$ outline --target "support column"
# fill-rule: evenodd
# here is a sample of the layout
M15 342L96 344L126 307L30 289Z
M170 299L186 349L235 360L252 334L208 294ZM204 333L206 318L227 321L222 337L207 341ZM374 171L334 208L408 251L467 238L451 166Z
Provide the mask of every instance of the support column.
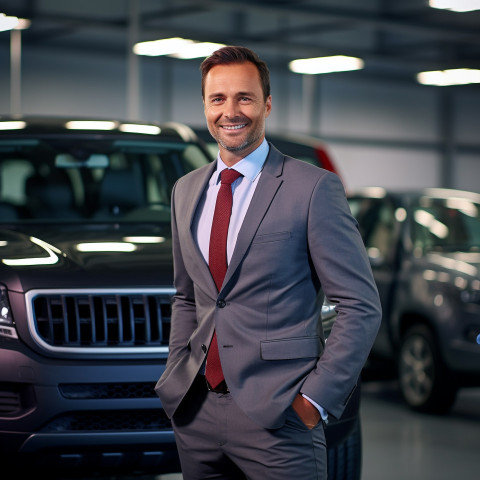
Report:
M140 120L140 85L139 56L133 52L133 47L138 41L139 34L140 15L139 0L129 0L129 18L128 37L127 54L128 58L127 69L127 120Z

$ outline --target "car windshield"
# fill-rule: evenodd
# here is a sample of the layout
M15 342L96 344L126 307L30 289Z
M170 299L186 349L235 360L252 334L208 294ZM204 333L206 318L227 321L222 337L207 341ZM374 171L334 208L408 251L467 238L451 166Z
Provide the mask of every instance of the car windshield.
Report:
M170 196L174 183L179 177L200 166L208 163L209 159L196 144L172 140L159 140L149 141L132 137L97 138L87 137L37 137L0 139L0 217L3 222L32 222L95 221L131 221L135 222L169 220L170 212Z
M468 198L459 197L441 198L433 198L426 196L420 199L419 204L413 209L413 229L412 236L414 246L426 250L449 251L480 251L480 204Z

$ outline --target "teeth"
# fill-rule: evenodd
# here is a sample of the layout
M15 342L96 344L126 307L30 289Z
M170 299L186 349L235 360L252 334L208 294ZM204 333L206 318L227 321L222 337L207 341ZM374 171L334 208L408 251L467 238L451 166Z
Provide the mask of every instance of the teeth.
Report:
M234 130L239 129L245 127L246 124L240 124L242 125L228 126L223 126L224 129L230 130Z

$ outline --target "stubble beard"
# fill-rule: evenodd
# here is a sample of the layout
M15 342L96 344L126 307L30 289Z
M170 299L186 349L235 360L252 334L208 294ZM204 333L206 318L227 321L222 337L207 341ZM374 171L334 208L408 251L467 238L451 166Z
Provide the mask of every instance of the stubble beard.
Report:
M221 137L221 127L218 127L216 131L212 133L210 129L210 133L221 147L226 150L233 153L237 153L243 151L247 149L251 146L256 144L263 135L265 130L260 127L247 134L245 138L241 143L234 145L230 144L229 146Z

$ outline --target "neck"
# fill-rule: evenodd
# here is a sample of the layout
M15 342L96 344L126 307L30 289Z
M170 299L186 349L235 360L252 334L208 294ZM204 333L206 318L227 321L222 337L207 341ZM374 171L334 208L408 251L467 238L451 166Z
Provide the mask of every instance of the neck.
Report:
M232 167L237 163L255 150L260 146L262 142L264 137L262 137L256 144L248 146L248 147L239 151L231 151L226 149L219 144L218 145L219 150L221 159L228 167Z

